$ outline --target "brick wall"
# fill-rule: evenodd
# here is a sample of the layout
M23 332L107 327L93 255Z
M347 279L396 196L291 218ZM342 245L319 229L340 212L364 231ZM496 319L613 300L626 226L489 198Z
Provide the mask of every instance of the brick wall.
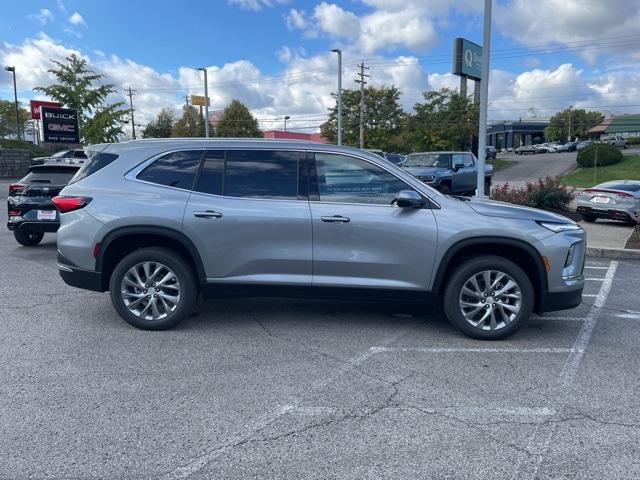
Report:
M31 164L31 153L27 150L11 149L0 149L0 178L15 178L24 176Z

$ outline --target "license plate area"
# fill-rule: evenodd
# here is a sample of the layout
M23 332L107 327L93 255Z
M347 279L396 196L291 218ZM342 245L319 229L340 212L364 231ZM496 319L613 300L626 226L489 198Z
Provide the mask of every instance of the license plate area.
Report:
M611 203L611 199L609 197L601 196L596 196L591 199L592 203L607 204Z
M56 220L57 218L57 210L38 210L37 213L37 220Z

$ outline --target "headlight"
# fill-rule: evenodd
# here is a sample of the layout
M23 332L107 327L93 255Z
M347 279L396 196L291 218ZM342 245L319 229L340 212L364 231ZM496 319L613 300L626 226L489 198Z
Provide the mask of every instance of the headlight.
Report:
M421 176L419 177L418 177L421 181L430 183L434 181L435 180L435 176Z
M552 222L538 221L537 223L542 226L554 232L575 231L582 230L582 227L577 224L573 223L560 223Z

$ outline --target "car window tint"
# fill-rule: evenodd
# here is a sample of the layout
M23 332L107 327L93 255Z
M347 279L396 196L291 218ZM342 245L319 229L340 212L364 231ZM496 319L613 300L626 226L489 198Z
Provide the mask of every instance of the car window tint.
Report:
M195 190L204 193L218 195L222 195L222 186L224 171L224 151L220 150L206 151L205 158L201 170L198 176L197 184Z
M74 158L81 158L86 159L87 157L84 151L82 150L78 150L74 152Z
M190 150L170 153L158 159L142 171L137 178L141 180L157 184L169 186L177 188L190 189L193 187L195 176L203 154L203 150Z
M464 166L467 167L471 167L474 165L474 161L472 156L468 154L467 154L465 155L464 156Z
M412 189L404 182L385 170L373 164L356 158L334 154L316 153L315 159L319 197L321 201L346 203L391 204L400 190Z
M603 185L602 188L605 188L625 191L632 192L640 191L640 183L638 184L632 184L618 183L620 184L615 184ZM593 188L597 188L599 187L595 187Z
M91 152L91 156L76 173L69 183L74 183L83 179L91 175L105 167L117 159L118 155L109 153L95 152Z
M298 193L298 166L299 152L289 151L249 150L227 150L226 171L224 182L224 195L235 197L281 199L297 199Z

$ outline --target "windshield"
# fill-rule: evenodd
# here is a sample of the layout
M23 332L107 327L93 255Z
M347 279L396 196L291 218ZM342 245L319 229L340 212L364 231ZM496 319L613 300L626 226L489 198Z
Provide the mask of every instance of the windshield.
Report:
M448 168L451 156L450 154L428 153L417 153L408 155L403 163L403 167L439 167Z
M61 151L54 153L56 154L51 155L51 158L59 158L64 157L71 151L67 150L63 150Z

